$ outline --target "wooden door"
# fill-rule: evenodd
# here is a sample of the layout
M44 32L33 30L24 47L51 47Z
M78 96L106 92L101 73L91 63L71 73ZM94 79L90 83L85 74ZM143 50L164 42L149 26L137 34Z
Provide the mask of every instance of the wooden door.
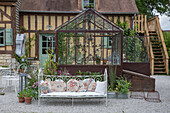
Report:
M40 34L39 37L39 53L40 67L44 67L42 66L46 63L45 62L48 58L47 50L48 51L50 49L54 50L55 53L55 48L56 44L55 43L55 39L54 34ZM54 60L56 59L55 57Z

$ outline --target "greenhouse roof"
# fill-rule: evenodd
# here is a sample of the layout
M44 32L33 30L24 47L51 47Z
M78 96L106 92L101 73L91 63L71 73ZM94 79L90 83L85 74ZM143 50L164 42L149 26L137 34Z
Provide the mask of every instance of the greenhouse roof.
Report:
M111 21L106 18L98 12L95 10L91 8L89 8L87 9L81 13L74 17L57 28L56 27L56 31L64 31L62 32L71 31L76 31L80 32L93 31L102 31L119 32L124 30L117 25Z

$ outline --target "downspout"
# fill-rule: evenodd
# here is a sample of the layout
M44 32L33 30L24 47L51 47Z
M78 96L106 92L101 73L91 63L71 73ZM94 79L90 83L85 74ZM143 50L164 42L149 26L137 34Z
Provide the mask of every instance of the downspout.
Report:
M134 30L134 22L136 15L136 13L135 13L133 18L132 21L132 26Z

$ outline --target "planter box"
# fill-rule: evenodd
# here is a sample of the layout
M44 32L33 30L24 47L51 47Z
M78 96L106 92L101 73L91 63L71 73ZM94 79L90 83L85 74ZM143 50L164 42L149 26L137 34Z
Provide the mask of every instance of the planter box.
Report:
M116 98L116 94L113 90L113 92L107 92L107 98L110 99Z
M119 99L128 99L128 93L122 94L124 93L116 93L116 97Z

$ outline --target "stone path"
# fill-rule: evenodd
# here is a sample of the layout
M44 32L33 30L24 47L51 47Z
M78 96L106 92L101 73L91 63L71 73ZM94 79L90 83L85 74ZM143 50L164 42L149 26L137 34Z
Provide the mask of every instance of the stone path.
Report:
M108 107L105 107L105 101L103 100L75 100L73 108L71 105L71 100L65 100L61 99L57 100L45 100L42 102L40 107L38 107L37 101L33 101L31 105L27 105L20 103L18 103L18 100L15 93L11 93L7 92L4 96L0 94L0 113L4 113L9 112L13 113L28 112L37 112L41 113L43 112L62 113L170 113L170 76L152 76L157 79L156 80L156 90L160 92L162 102L158 103L148 102L144 100L134 99L112 99L108 100Z

